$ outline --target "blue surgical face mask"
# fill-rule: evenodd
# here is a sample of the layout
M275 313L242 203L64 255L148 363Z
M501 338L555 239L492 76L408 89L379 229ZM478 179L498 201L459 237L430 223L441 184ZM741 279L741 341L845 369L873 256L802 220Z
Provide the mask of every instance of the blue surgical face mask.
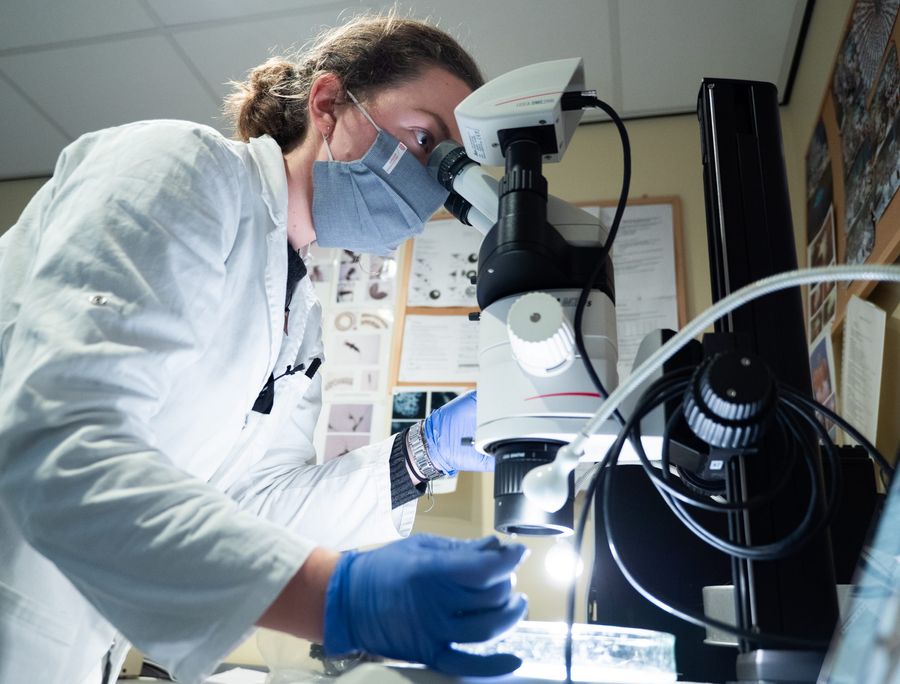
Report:
M315 161L313 167L313 199L312 216L318 245L380 255L388 255L406 240L422 232L425 223L447 198L448 192L431 177L425 167L408 151L407 147L377 125L349 91L349 97L378 132L375 140L362 159L348 162L335 161L325 139L329 161Z

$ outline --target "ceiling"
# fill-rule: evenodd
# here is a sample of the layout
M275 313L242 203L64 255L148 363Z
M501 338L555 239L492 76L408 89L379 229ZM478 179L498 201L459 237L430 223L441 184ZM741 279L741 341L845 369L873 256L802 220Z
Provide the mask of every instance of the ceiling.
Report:
M81 0L66 2L54 0L3 1L0 29L0 116L5 130L0 139L0 180L49 175L60 149L84 132L135 120L151 118L181 118L207 123L228 133L218 109L229 80L238 78L273 53L301 46L323 28L337 24L342 16L368 9L384 9L395 4L376 0ZM476 58L488 79L528 63L575 56L584 57L586 82L626 118L693 112L700 78L710 76L774 81L783 95L786 91L809 0L401 0L396 5L402 13L433 20L457 37Z

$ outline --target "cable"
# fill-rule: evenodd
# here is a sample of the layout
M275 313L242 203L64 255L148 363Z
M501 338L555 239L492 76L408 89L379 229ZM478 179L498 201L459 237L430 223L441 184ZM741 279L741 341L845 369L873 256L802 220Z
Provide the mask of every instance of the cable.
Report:
M782 540L765 546L737 546L710 533L697 523L673 498L680 499L691 505L716 512L724 512L746 510L760 505L771 499L786 485L793 463L795 452L791 447L792 463L783 470L781 477L774 487L764 494L743 502L733 503L713 503L681 492L665 481L668 475L666 468L668 441L663 439L662 478L657 474L642 447L640 440L640 422L636 422L631 428L635 450L645 472L675 515L699 537L719 550L738 557L743 557L747 554L755 559L774 558L786 555L785 547L793 550L795 541L806 538L807 529L812 525L812 516L819 493L815 467L809 457L806 464L811 480L814 495L811 499L803 522L793 533ZM687 383L671 383L668 389L660 382L655 383L643 394L656 405L663 404L682 393ZM792 443L786 437L785 422L790 419L782 413L776 413L776 422L779 426L786 446L790 448L795 442L802 441L801 432L791 429L795 439ZM680 411L667 421L667 428L677 419L684 419ZM803 453L813 455L816 445L811 445Z
M628 570L617 550L610 526L609 505L613 473L626 438L632 433L631 439L640 445L639 423L648 413L684 391L684 380L663 377L652 384L642 396L633 413L600 463L587 491L584 505L579 515L574 542L576 553L580 554L588 514L592 503L596 506L599 483L603 484L603 509L604 523L611 555L625 578L639 594L662 610L698 626L716 628L755 643L770 642L811 648L821 648L827 645L817 641L788 636L753 632L703 616L698 616L663 601L644 588ZM803 522L791 533L782 539L766 546L777 556L789 554L820 532L834 514L841 490L841 474L838 454L823 427L809 407L796 405L791 398L779 402L776 420L787 445L806 442L804 452L807 456L805 460L811 480L811 498ZM809 423L819 439L826 438L825 446L832 475L832 485L828 493L822 517L816 522L812 518L816 501L820 496L815 468L812 464L812 454L818 445L809 441L791 418L792 413ZM572 651L571 631L574 620L574 606L576 589L573 583L568 592L567 609L566 670L570 675ZM793 467L793 462L787 466L775 488L780 490L786 481L786 475ZM638 448L638 456L643 455L642 464L651 467L643 449ZM718 549L732 556L731 549ZM662 480L654 474L654 483ZM788 431L794 441L788 440ZM742 502L745 508L750 501Z
M628 428L634 424L634 420L642 418L644 414L640 411L643 406L643 400L636 408L635 412L620 432L602 460L597 464L595 473L585 493L584 503L577 522L573 542L575 556L580 556L588 514L596 494L598 484L613 455L620 452L626 438ZM567 629L564 654L567 677L567 682L571 682L572 652L572 631L574 623L574 616L576 592L576 584L573 580L567 593L566 604L566 621Z
M759 643L779 643L820 649L828 645L821 642L783 635L770 634L750 631L704 616L699 616L665 602L658 598L642 586L626 567L616 547L610 524L609 505L613 474L625 439L624 435L648 413L659 405L661 401L646 401L643 397L639 404L603 460L597 476L591 483L587 494L593 498L585 500L585 508L581 513L575 540L577 545L576 550L580 552L587 515L587 509L592 502L595 506L601 478L603 483L602 504L602 512L609 550L614 561L625 578L633 588L647 600L666 612L700 627L710 627L722 630L747 640ZM570 594L574 598L574 590L570 588ZM570 660L567 660L567 672L570 665Z
M629 137L623 122L611 106L597 98L579 95L572 105L564 104L564 108L570 107L579 109L585 106L593 106L599 108L609 115L615 124L620 137L623 156L623 177L621 191L612 223L606 240L602 248L596 265L580 294L575 311L573 325L576 345L586 371L593 384L602 398L608 397L608 393L591 362L583 336L583 316L589 296L599 276L603 272L627 205L631 176L631 151ZM625 423L621 415L617 410L612 413L620 425Z
M780 390L793 400L804 405L813 411L823 414L837 424L868 452L871 458L885 471L893 477L895 469L886 459L861 433L829 407L807 397L786 386L782 386Z
M785 466L778 481L769 492L757 495L741 502L729 503L723 503L700 498L681 491L669 484L671 475L668 471L669 434L672 424L684 421L683 413L677 412L670 417L666 424L662 437L661 466L658 470L660 475L655 474L658 469L643 467L649 478L655 478L658 486L664 489L667 493L689 505L712 512L725 513L752 510L768 503L784 489L790 480L789 476L796 463L796 450L792 442L787 439L786 428L781 422L777 423L781 430L780 434L790 456L790 460ZM644 461L640 462L644 467Z
M701 333L718 319L750 301L783 289L827 281L851 281L856 280L900 282L900 266L857 265L853 266L841 265L790 271L765 278L743 287L722 299L690 322L680 331L655 352L616 389L607 398L570 443L559 449L554 466L568 473L575 467L587 441L615 412L623 400L649 378L669 359L697 335Z
M697 537L715 549L734 557L750 560L774 560L788 555L811 537L810 532L817 524L814 518L817 503L821 495L818 488L818 479L811 455L805 461L810 479L813 494L810 498L802 521L794 530L783 538L765 545L747 545L737 544L713 534L699 523L684 509L683 505L670 495L671 486L663 482L652 473L650 478L663 500L681 522ZM652 467L643 449L638 449L638 457L644 467L645 472L651 471ZM669 396L656 397L656 403L660 404L669 400ZM736 507L724 506L725 511L745 508L744 506Z
M597 472L587 490L583 507L579 514L573 543L576 554L580 555L588 514L592 504L596 507L599 482L604 481L604 521L608 521L608 486L605 479L611 476L605 472L615 467L625 441L650 411L683 392L684 380L663 377L652 384L642 396L630 417L603 459L597 466ZM792 637L751 633L732 625L703 617L699 618L678 608L674 608L656 597L648 598L649 593L620 565L624 576L640 594L665 611L678 617L686 616L696 624L710 626L756 642L769 641L808 647L812 645L819 647L821 643ZM574 611L576 588L574 581L567 592L566 622L568 627L565 645L566 672L571 675L572 651L572 626L574 622ZM612 553L618 565L622 560ZM640 445L639 438L632 437L633 441ZM612 539L608 531L607 538ZM637 453L644 452L642 448Z
M699 616L685 610L662 601L642 586L626 567L617 549L610 524L609 503L612 479L616 458L605 471L603 486L602 508L608 547L615 563L630 585L649 602L668 613L702 628L712 627L732 634L740 638L759 643L778 643L817 649L827 648L827 642L822 642L783 635L778 635L747 630L714 619L704 615Z
M809 412L793 404L791 399L783 399L784 404L791 409L811 427L824 447L828 460L832 481L829 495L826 501L823 516L817 529L812 533L813 535L830 523L836 509L843 490L843 474L840 461L840 457L835 446L821 422L817 418L813 412ZM815 454L818 447L816 443L808 444L810 454Z

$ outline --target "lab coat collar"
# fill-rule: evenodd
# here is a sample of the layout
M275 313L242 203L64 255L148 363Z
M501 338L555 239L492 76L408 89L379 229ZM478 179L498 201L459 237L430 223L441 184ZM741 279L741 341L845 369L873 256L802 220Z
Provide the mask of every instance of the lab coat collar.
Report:
M266 206L275 225L280 228L286 229L286 220L288 197L287 180L284 165L284 159L279 145L268 135L249 139L249 151L259 170L261 183L261 197Z

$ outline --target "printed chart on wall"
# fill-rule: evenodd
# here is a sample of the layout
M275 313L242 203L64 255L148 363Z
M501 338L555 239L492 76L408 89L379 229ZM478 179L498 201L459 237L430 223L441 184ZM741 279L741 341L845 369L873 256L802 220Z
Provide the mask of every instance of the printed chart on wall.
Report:
M396 298L397 265L395 260L341 250L313 249L307 268L324 310L323 340L325 351L325 362L322 369L323 387L323 410L315 435L315 444L320 461L329 461L357 448L386 438L389 409L389 364L393 337L394 309Z
M445 384L476 383L478 372L478 332L476 324L463 315L425 315L407 314L404 323L402 349L399 366L398 384Z
M657 329L677 330L684 321L685 312L681 261L678 257L681 247L679 204L676 198L661 203L651 199L645 204L628 204L613 246L612 257L614 263L618 346L618 370L620 382L630 374L639 345L648 333ZM614 207L601 207L599 211L604 222L609 225L615 213ZM596 214L598 207L583 207Z
M471 283L477 272L478 253L483 237L478 231L453 219L430 221L423 232L413 242L406 307L469 307L473 310L477 308L475 285Z

